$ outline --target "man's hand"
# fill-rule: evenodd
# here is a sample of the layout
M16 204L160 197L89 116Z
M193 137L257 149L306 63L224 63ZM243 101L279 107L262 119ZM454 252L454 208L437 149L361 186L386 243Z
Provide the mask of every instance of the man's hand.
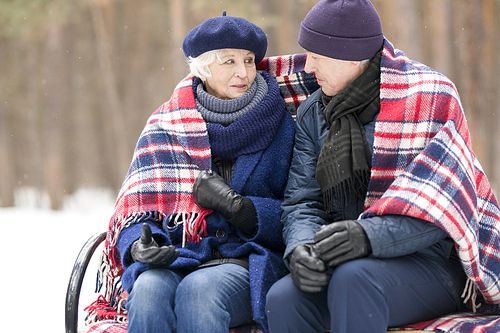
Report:
M324 261L329 267L335 267L347 261L367 256L371 253L371 248L369 240L364 230L358 222L350 220L335 222L321 227L314 237L315 243L314 248L320 259Z
M324 262L317 258L310 244L304 244L297 247L292 253L290 263L291 276L294 283L301 291L312 293L319 292L327 286L329 282L329 278L326 272L326 268Z
M139 240L134 242L131 248L131 253L132 259L136 262L140 262L166 266L169 265L177 259L179 255L179 251L172 245L159 247L153 238L150 226L146 222L142 226L142 234Z

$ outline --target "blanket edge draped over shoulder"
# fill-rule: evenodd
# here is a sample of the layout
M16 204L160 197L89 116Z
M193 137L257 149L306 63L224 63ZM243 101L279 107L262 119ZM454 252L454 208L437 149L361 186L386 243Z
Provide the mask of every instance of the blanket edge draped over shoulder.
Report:
M176 219L184 224L187 241L197 241L206 232L205 225L205 216L212 212L198 206L193 202L192 189L195 178L202 170L211 171L211 150L207 132L207 126L201 115L197 110L192 89L193 76L189 75L176 86L170 100L162 105L150 116L136 146L130 167L117 198L114 211L109 227L111 231L108 236L110 251L110 261L113 266L120 267L119 256L114 253L117 239L120 231L130 223L138 222L144 217L154 215L169 219Z
M192 88L194 76L189 75L177 85L169 101L160 106L149 118L135 149L131 165L120 190L110 222L99 269L96 290L100 291L105 286L103 295L85 309L88 314L86 320L87 324L105 320L114 320L120 323L126 323L127 317L123 302L127 296L121 285L122 266L115 246L120 232L128 223L137 223L146 218L166 219L178 221L184 224L187 241L197 241L205 232L205 217L212 211L195 206L192 196L192 185L199 171L211 169L211 150L206 123L197 109ZM304 53L266 58L256 66L258 70L266 71L277 80L283 98L288 112L294 116L297 106L319 87L313 75L303 73L306 57Z
M440 73L419 63L409 60L404 53L395 49L386 39L381 64L381 83L380 90L381 110L376 123L371 177L362 218L377 215L395 214L412 216L437 224L453 239L465 273L482 295L486 304L480 308L481 312L500 312L500 251L499 247L500 215L499 206L482 168L472 150L470 136L458 93L453 83ZM471 306L475 311L474 300Z
M196 104L192 90L193 76L189 75L176 86L170 100L159 107L149 118L135 148L131 164L117 198L113 215L110 220L100 264L97 291L105 284L105 294L85 309L89 314L86 321L89 323L107 319L127 321L121 301L126 298L126 293L121 286L121 275L124 270L117 252L116 245L120 231L130 223L137 223L146 218L175 220L176 223L183 224L186 241L198 241L206 232L206 224L205 217L212 211L198 206L193 202L192 187L196 177L202 170L211 171L211 152L206 123L196 108Z

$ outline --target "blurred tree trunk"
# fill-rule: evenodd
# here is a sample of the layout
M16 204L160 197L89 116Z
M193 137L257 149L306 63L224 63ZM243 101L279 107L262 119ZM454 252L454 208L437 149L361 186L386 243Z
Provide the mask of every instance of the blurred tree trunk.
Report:
M103 7L107 12L109 18L114 13L113 9L114 3L107 0L94 0L91 5L91 10L96 38L97 48L97 56L104 86L105 98L107 103L103 107L108 116L106 122L109 126L111 134L106 129L104 135L112 135L110 156L115 167L113 183L118 188L128 167L130 160L126 137L127 129L121 101L120 100L116 78L112 64L111 57L113 50L108 34L103 16Z
M0 105L0 207L9 207L14 205L14 190L16 186L15 179L12 175L14 174L13 144L8 135L7 112L2 102ZM4 98L0 98L1 102Z
M402 50L411 59L423 62L421 48L420 48L422 36L419 30L419 7L420 3L413 0L374 0L373 3L381 18L384 35L393 44L395 48Z
M481 76L481 65L478 56L483 56L482 46L484 35L481 24L482 19L481 6L474 1L466 0L453 1L452 11L455 18L454 23L454 29L456 36L456 42L455 56L459 59L455 70L459 79L455 82L459 90L464 110L467 116L468 124L471 133L473 148L483 166L488 164L487 157L485 153L485 144L488 133L484 128L485 124L480 119L483 108L483 79Z
M482 19L484 35L482 41L480 52L476 55L476 59L480 59L479 63L481 67L481 76L483 79L481 96L483 101L483 112L479 116L482 124L487 133L484 139L484 163L481 161L490 181L494 184L500 182L500 130L499 112L500 106L500 42L498 36L500 29L500 2L493 0L483 0Z
M10 135L9 127L11 127L9 113L7 97L5 90L0 90L0 207L9 207L14 205L14 190L17 185L15 182L14 171L14 165L15 161L14 156L14 143ZM6 63L7 65L7 58L4 52L6 44L2 38L0 38L0 73L7 73ZM6 75L5 74L0 77L0 86L7 86Z
M277 17L273 25L273 34L268 37L268 49L267 56L284 55L291 53L290 46L297 43L296 37L300 26L300 20L298 25L296 24L295 15L296 6L297 8L296 0L288 0L285 6L280 2L272 2L270 5L267 1L263 6L263 13L270 8L268 7L272 5Z
M40 88L40 82L43 86L47 86L48 82L45 78L41 79L41 71L39 64L40 53L39 50L39 42L36 47L26 45L22 52L27 55L23 60L25 69L27 73L34 73L31 75L26 75L27 83L27 90L25 94L25 106L23 107L26 111L26 116L23 127L26 132L25 138L27 138L25 146L17 150L17 155L25 155L29 157L19 158L17 162L18 165L25 165L22 169L27 177L22 176L22 182L23 186L30 186L42 191L44 190L44 172L42 167L44 160L44 149L45 149L43 137L44 135L42 130L43 126L44 112L40 110L47 105L42 97L44 90Z
M53 21L49 27L47 45L47 53L48 82L47 107L44 128L44 142L45 146L44 153L44 180L51 202L51 209L62 209L64 194L64 176L65 168L63 162L64 151L63 124L64 113L67 106L66 100L67 92L64 82L63 65L65 61L63 56L62 41L63 28L58 21Z
M422 49L423 59L427 59L427 64L444 74L449 76L452 72L453 65L453 41L451 29L453 22L453 18L451 15L451 0L443 0L439 1L431 0L426 0L422 7L421 24L427 33L422 39Z
M141 131L144 124L142 119L141 106L145 104L145 97L144 84L146 72L146 68L149 51L149 12L148 10L149 0L135 0L127 3L127 16L128 20L127 30L131 32L129 43L125 43L126 47L123 51L123 57L128 57L127 65L128 71L124 73L123 81L125 93L124 98L124 109L127 115L127 129L134 129L139 126ZM131 130L127 130L127 135L135 135L136 131ZM129 156L132 156L132 147L129 150Z
M171 67L169 72L171 77L176 83L186 76L186 61L181 48L186 32L185 24L186 18L184 7L186 1L182 0L170 0L170 19L171 23L170 28L170 40L171 46L170 61Z

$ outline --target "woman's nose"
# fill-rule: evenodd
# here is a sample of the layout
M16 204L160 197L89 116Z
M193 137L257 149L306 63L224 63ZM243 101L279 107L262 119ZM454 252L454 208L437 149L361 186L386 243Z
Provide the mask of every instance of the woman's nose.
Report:
M235 70L235 76L239 77L237 78L245 79L247 76L248 75L246 66L244 65L246 64L241 64L237 66Z

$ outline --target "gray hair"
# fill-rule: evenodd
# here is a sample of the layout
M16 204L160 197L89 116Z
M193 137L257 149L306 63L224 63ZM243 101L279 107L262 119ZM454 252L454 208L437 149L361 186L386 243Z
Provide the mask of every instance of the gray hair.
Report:
M197 57L189 57L187 59L191 74L202 79L207 78L212 76L212 73L210 72L209 65L216 61L222 63L221 55L223 50L221 49L214 50L208 51L202 54Z

